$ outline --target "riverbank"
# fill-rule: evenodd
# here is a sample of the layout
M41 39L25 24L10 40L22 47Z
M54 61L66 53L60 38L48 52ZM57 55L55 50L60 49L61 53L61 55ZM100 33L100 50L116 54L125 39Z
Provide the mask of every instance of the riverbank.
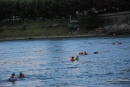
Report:
M0 40L11 40L28 39L40 39L51 38L55 38L72 37L83 37L90 36L105 35L106 33L104 32L92 30L91 31L86 29L81 26L79 30L75 29L76 30L70 29L68 27L68 19L63 19L65 20L61 19L63 20L52 20L42 21L38 21L22 22L16 22L16 23L14 22L0 23Z
M3 38L5 39L0 38L1 42L3 40L22 40L35 39L47 39L60 38L65 38L78 37L84 37L97 36L102 36L107 34L83 34L81 35L62 35L58 36L60 35L55 36L57 35L53 36L37 36L23 37L9 37Z

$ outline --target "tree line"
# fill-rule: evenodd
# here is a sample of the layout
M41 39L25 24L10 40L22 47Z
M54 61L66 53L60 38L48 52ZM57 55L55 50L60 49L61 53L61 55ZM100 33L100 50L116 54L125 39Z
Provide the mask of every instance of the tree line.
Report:
M88 10L92 8L94 8L99 11L106 9L105 13L106 12L124 11L126 11L130 10L130 1L128 0L0 0L0 20L3 20L7 18L9 19L13 16L19 16L23 19L27 18L31 19L35 19L37 17L50 18L54 18L69 17L69 15L75 16L76 15L76 11L81 11Z

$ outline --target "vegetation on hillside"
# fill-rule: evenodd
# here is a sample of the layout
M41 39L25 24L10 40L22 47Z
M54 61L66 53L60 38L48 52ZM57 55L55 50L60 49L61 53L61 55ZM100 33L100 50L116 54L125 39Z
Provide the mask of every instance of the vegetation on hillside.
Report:
M6 19L7 18L11 18L13 16L18 16L22 17L22 19L28 18L32 19L36 19L36 17L41 17L50 19L53 18L69 17L69 15L75 16L75 12L77 11L81 11L88 10L92 8L94 8L99 11L106 9L106 12L121 11L123 11L130 10L130 4L129 0L0 0L0 20Z
M99 20L98 13L97 15L94 11L90 10L89 10L87 15L82 16L80 20L80 25L85 28L90 29L94 29L98 28L99 22L100 18Z
M76 11L82 11L80 12L87 11L87 15L83 15L79 18L77 17L78 20L80 25L80 31L84 32L87 32L88 30L89 29L94 29L98 27L99 22L99 18L97 13L95 13L95 11L98 11L98 13L105 13L121 11L129 11L130 9L130 4L129 0L0 0L0 21L2 21L6 19L8 20L12 19L13 16L18 16L21 18L20 22L10 22L8 23L0 22L0 38L5 37L9 37L26 36L30 36L47 35L45 36L52 35L58 35L69 34L67 33L71 31L67 28L68 20L66 21L52 20L55 19L59 19L64 18L69 19L70 15L73 17L76 17ZM42 18L40 22L36 22L37 18ZM24 22L27 18L28 22ZM84 31L84 29L87 29L87 31L86 30Z

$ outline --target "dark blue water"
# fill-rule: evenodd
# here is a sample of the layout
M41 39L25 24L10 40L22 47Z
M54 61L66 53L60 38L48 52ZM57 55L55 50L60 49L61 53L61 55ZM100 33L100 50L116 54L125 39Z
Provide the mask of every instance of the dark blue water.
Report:
M76 87L126 87L130 87L130 36L106 36L102 37L95 37L73 38L66 38L50 39L28 40L24 40L4 41L0 41L0 87ZM21 71L26 75L26 78L22 79L18 79L18 81L12 82L7 81L7 80L13 72L18 76ZM77 61L71 62L70 60L72 55L73 57L79 56L79 61ZM82 52L86 51L89 55L79 55L79 54L82 50ZM99 52L99 54L94 54L95 50ZM115 45L111 44L115 41ZM120 42L123 44L118 44L118 42Z

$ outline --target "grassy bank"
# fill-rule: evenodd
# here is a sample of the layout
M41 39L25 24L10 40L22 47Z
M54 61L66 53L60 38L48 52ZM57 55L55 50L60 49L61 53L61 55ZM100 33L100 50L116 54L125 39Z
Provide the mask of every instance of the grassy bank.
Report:
M0 26L0 38L13 37L26 37L33 36L46 35L44 36L48 35L63 34L67 34L68 31L67 26L67 22L69 21L56 20L54 21L50 21L36 22L32 21L34 22L26 22L16 23L12 22L8 23L1 23Z
M68 27L68 20L46 20L48 21L33 22L35 21L27 22L16 22L0 23L0 39L12 38L23 37L27 37L42 36L46 36L44 37L51 36L58 36L73 35L82 35L87 33L88 35L88 31L87 30L82 28L78 31L76 31L70 32L70 29ZM95 34L95 32L91 32L93 31L89 32Z

